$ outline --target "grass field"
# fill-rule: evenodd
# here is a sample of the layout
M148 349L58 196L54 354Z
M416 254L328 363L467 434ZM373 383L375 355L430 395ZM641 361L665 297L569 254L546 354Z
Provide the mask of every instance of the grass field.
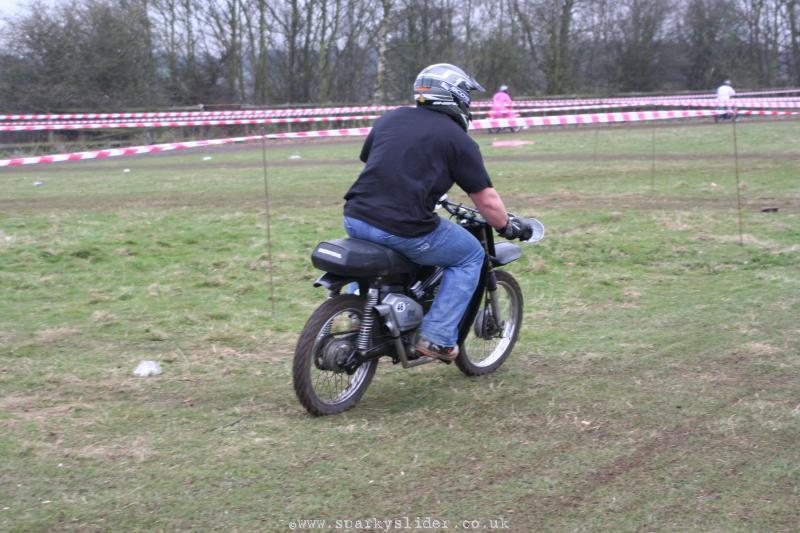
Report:
M797 531L800 518L800 121L742 122L737 126L743 233L740 242L731 126L689 123L633 128L529 130L513 135L476 134L494 181L512 211L539 217L549 229L546 239L509 268L525 292L525 320L519 344L505 365L492 376L468 380L454 366L428 365L407 371L383 363L359 407L338 417L309 418L293 396L290 372L294 342L307 317L324 298L308 256L316 241L341 235L341 196L359 171L359 140L279 143L267 145L275 314L271 315L266 210L261 145L3 170L0 175L0 531L184 530L281 531L313 527L298 520L328 520L324 529L365 526L371 517L419 530L439 519L438 530L505 526L512 531ZM131 372L142 359L159 360L165 372L157 378L134 378ZM516 138L536 141L518 148L492 148L492 141Z

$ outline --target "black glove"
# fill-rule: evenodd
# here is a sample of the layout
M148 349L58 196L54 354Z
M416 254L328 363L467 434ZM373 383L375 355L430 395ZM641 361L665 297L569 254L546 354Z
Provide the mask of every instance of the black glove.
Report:
M509 240L518 239L525 241L531 238L533 231L531 225L516 216L510 215L506 226L498 231L501 236Z

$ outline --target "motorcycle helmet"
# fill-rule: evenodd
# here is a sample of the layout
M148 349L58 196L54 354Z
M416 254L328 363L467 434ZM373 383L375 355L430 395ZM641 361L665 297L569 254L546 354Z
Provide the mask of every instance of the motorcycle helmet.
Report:
M466 131L472 118L469 108L471 100L470 91L474 90L485 91L484 87L467 74L460 68L451 64L439 63L427 67L419 73L414 83L414 95L418 106L430 106L431 109L448 114Z
M723 83L723 85L731 86L732 84L731 80L725 80Z
M499 91L502 92L508 92L508 86L506 85L502 85L499 87Z

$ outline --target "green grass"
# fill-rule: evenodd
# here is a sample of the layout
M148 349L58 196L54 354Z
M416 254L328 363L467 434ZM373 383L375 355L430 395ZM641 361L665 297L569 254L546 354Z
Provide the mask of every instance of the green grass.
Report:
M384 363L360 405L342 416L309 418L294 397L290 373L292 352L301 325L326 295L310 285L317 275L307 257L316 241L341 235L341 197L358 172L359 141L281 143L267 146L275 313L271 313L264 188L260 146L3 170L0 183L0 530L289 530L290 520L440 519L459 529L465 520L505 519L512 531L794 531L800 521L800 356L800 207L798 122L742 122L737 127L742 204L742 246L739 237L731 125L525 131L515 136L476 134L494 181L512 211L539 216L549 229L546 239L509 267L526 294L525 321L520 340L508 362L492 376L468 380L452 366L430 365L406 371ZM141 359L158 359L165 372L159 378L137 379L131 373ZM491 147L493 139L530 139L536 143L513 149Z

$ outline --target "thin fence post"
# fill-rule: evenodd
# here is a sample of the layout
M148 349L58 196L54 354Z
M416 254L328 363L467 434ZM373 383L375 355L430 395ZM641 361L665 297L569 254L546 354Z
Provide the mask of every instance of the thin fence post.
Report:
M732 127L732 132L734 152L735 172L736 182L737 204L738 226L740 246L743 246L742 210L740 179L739 159L736 123L736 115L734 113L731 119Z
M269 279L269 285L271 309L272 318L275 319L276 310L274 292L273 268L272 253L271 230L271 223L270 202L267 169L266 146L266 132L262 130L262 161L264 185L265 196L266 216L267 250L267 256Z
M656 164L655 151L656 151L655 136L656 131L655 127L655 123L653 123L652 134L652 151L651 174L651 192L655 192L655 168Z

